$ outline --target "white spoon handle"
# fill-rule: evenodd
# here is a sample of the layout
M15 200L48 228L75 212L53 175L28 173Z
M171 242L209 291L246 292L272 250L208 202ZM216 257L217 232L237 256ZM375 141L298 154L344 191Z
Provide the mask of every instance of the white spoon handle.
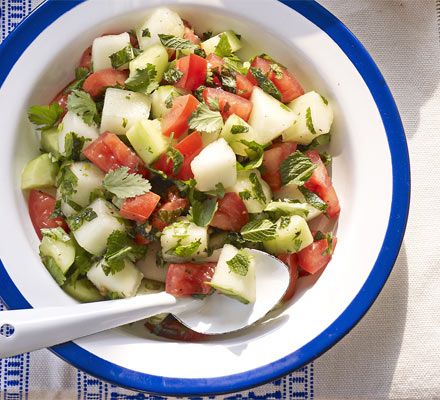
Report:
M3 327L0 336L0 359L30 351L51 346L136 321L159 313L178 310L182 307L188 307L191 299L178 300L173 296L164 292L158 294L138 296L134 298L73 305L68 306L4 311L0 313L0 328ZM9 331L14 331L9 336L5 335L6 326L10 327Z

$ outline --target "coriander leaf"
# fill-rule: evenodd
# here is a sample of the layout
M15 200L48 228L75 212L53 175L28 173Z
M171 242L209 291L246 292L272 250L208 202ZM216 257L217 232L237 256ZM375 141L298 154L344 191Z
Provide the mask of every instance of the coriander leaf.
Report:
M159 86L158 82L155 80L157 73L155 66L148 62L146 67L142 69L137 69L124 83L127 88L132 91L150 94Z
M249 148L245 150L251 161L243 167L240 163L239 166L239 170L248 170L255 169L261 166L263 161L264 151L265 147L259 144L254 141L251 142L244 140L239 141Z
M103 182L103 187L110 192L120 198L126 199L125 198L138 196L146 193L150 191L151 185L148 180L137 174L131 174L128 167L120 167L115 170L108 172L105 176Z
M78 89L74 89L68 97L67 102L67 109L81 117L86 124L90 126L94 123L99 123L99 117L96 105L89 93Z
M205 103L199 103L197 109L193 112L188 120L188 124L191 129L208 133L214 133L218 132L222 129L223 125L223 119L219 111L214 111L209 108Z
M260 68L258 68L250 67L250 72L251 70L252 75L257 82L259 87L265 92L272 96L278 100L281 101L281 94L279 90L278 89L269 78L265 76Z
M269 220L264 219L262 220L255 220L250 222L243 227L240 232L242 236L246 241L255 242L261 242L271 240L276 237L276 225Z
M97 214L92 208L88 207L89 208L85 208L78 213L69 216L66 221L71 231L73 232L80 228L83 224L85 221L89 222L96 218L97 218Z
M206 31L208 32L204 32L202 35L202 40L205 41L209 39L213 36L213 32L211 31Z
M198 55L199 57L206 58L206 54L205 50L199 47L198 47L194 49L194 54Z
M224 68L222 71L221 79L221 83L223 87L223 89L230 92L235 94L237 86L237 84L235 76L231 76L223 75Z
M28 117L31 123L38 126L42 130L47 130L53 127L56 122L57 122L64 111L58 102L54 102L50 105L46 106L42 106L36 105L29 108Z
M66 94L70 92L75 89L79 89L83 87L82 86L89 73L89 69L82 67L77 67L75 70L75 81L66 88L63 92L63 94Z
M68 161L80 161L80 159L84 145L86 141L90 141L91 139L83 137L78 135L74 132L68 132L65 137L65 154L64 159Z
M57 241L63 242L67 242L71 240L70 236L65 232L63 228L59 227L55 227L57 228L43 228L40 230L43 236L46 236Z
M218 183L215 185L217 189L204 192L205 194L209 195L216 196L219 198L223 198L226 192L224 187L222 183Z
M248 68L244 66L242 60L235 55L231 55L230 57L224 57L225 64L231 69L241 74L246 76L248 71Z
M304 154L297 150L296 152L291 154L281 163L280 167L281 181L282 185L293 184L300 186L304 184L309 179L317 165L313 164L311 160Z
M109 56L111 62L112 68L117 69L123 66L128 63L136 57L133 46L130 43L129 45L118 51L114 53Z
M145 37L151 37L151 34L148 28L146 28L142 30L142 35L140 36Z
M198 48L199 46L186 39L181 38L173 35L159 34L158 35L158 36L163 46L164 46L170 49L179 50L183 50L188 49L192 50Z
M59 174L56 183L59 189L61 195L61 199L66 203L72 207L75 211L79 211L83 208L71 200L71 196L78 191L76 189L78 183L78 179L76 175L72 171L70 167L71 162L67 162L61 166Z
M191 206L188 217L190 221L194 222L197 225L203 227L209 225L213 218L215 213L218 208L217 198L213 197L203 201L195 200L191 202Z
M231 128L231 134L235 135L236 134L245 133L249 132L249 127L242 125L233 125Z
M275 72L276 76L275 74L276 79L282 79L283 75L283 72L281 68L278 64L273 63L273 64L270 65L270 69Z
M187 257L193 254L197 251L200 246L201 242L201 241L200 237L198 240L187 245L181 245L179 244L175 247L167 251L167 254L175 255L179 257Z
M220 37L220 39L214 51L214 54L220 57L228 57L232 55L232 48L229 42L227 35L224 32Z
M64 217L64 215L61 209L61 198L58 198L55 203L54 209L49 217L49 219L55 219L59 217Z
M252 173L249 175L249 179L252 184L252 186L253 192L256 198L261 204L265 205L267 200L267 199L260 181L256 173Z
M330 232L327 234L322 233L321 231L317 231L314 236L314 241L318 241L323 239L327 239L328 245L327 249L322 253L323 256L328 255L332 255L333 253L334 246L333 245L333 236L331 232Z
M242 249L233 257L233 258L227 261L226 262L229 267L230 271L241 276L246 276L248 272L250 264L250 261L252 257L246 250Z
M209 97L208 100L209 108L214 111L220 111L219 100L217 97Z
M248 200L252 197L252 196L251 192L247 189L238 193L239 196L243 201Z
M203 102L204 101L203 94L204 89L206 89L206 86L202 85L201 85L193 92L195 97L201 102Z
M306 111L306 117L305 115L306 121L306 125L308 129L312 134L316 134L313 123L311 113L311 109L309 106Z
M159 210L156 215L159 218L168 225L176 221L178 217L182 214L183 210L182 208L177 208L179 209L171 210Z
M307 203L324 213L325 213L328 207L328 204L321 199L317 194L311 191L303 186L299 186L298 188L303 195Z
M170 145L167 149L166 152L166 159L167 163L171 160L173 164L173 175L177 175L183 165L184 159L184 157L180 151Z
M171 83L176 83L180 81L180 80L184 74L183 72L179 70L174 68L169 68L164 74L163 78L166 82Z
M284 215L279 218L279 229L283 229L288 227L290 224L291 220L290 216L289 216ZM297 232L296 235L298 234Z
M76 241L72 236L72 240L75 247L75 257L74 262L71 268L73 272L69 277L69 282L73 285L75 285L77 280L81 275L85 276L92 266L94 262L92 255L82 248Z

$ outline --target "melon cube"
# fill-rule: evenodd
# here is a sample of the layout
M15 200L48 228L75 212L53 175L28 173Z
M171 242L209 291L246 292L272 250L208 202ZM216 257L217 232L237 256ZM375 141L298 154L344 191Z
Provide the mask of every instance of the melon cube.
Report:
M125 32L119 35L110 35L102 36L97 38L93 41L92 50L92 59L93 71L96 72L98 71L112 68L110 57L113 54L121 50L130 45L130 38L129 33Z

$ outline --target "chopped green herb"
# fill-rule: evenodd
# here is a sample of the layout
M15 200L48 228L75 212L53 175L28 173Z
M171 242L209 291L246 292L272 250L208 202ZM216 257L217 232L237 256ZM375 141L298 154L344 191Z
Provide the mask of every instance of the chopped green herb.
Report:
M321 95L322 96L320 96L325 105L328 105L328 101L325 97Z
M128 118L122 118L122 127L125 128L127 127L128 120L126 119Z
M319 153L321 159L325 166L329 165L331 163L332 157L329 153L325 152Z
M202 40L205 41L209 39L213 36L213 32L211 31L206 31L208 32L204 32L202 35Z
M42 130L47 130L53 127L60 117L64 111L58 102L54 102L50 105L46 106L42 106L36 105L29 108L28 117L31 123L38 126Z
M304 196L305 199L307 203L324 213L325 213L328 207L328 204L321 199L317 194L311 191L303 186L299 186L298 188Z
M301 186L309 179L317 165L313 164L311 160L298 150L290 155L281 163L280 167L281 181L282 185L295 184Z
M179 50L183 50L188 49L192 50L197 48L198 46L190 41L173 35L158 34L161 44L170 49Z
M104 188L118 197L124 199L124 198L133 197L144 194L150 191L151 185L148 180L137 174L129 173L129 167L121 167L109 172L104 176L103 185Z
M67 161L80 161L82 153L83 148L86 141L90 141L91 139L80 136L73 132L68 132L65 137L65 156L62 158Z
M264 91L278 100L281 101L281 94L279 90L267 76L265 76L260 68L256 68L252 67L250 69L252 75L257 82L259 87Z
M305 115L306 121L306 125L309 130L312 134L316 134L313 123L311 113L311 109L309 106L306 111L306 117Z
M89 93L78 89L74 89L68 97L67 102L67 109L81 117L86 124L90 126L94 123L99 124L100 120L96 104L93 100Z
M282 103L281 102L280 107L286 111L290 112L292 111L289 107Z
M203 227L209 225L213 218L215 213L218 208L217 198L213 197L203 201L195 200L191 202L191 207L189 211L189 216L188 214L189 219L197 225Z
M242 236L246 241L255 242L261 242L271 240L276 237L276 224L266 219L256 220L250 222L243 227L240 232Z
M251 192L247 189L245 190L238 193L238 194L241 199L245 201L245 200L249 200L252 196Z
M142 37L151 37L151 34L148 28L146 28L142 30Z
M89 222L96 218L97 218L97 213L91 208L89 207L82 210L78 213L72 215L68 217L66 221L71 231L73 232L77 230L82 226L85 221Z
M178 244L176 247L171 249L167 251L167 254L175 255L179 257L187 257L195 253L199 248L201 244L201 239L198 239L198 240L187 245L182 245Z
M83 87L82 86L89 73L89 69L82 67L78 67L76 68L75 69L75 81L66 88L63 92L63 94L66 94L70 92L75 89L79 89Z
M223 125L223 120L222 116L219 111L214 111L209 108L207 104L203 103L199 103L197 109L193 112L188 120L188 124L190 128L199 131L210 133L214 133L218 132L222 129Z
M276 75L275 76L278 80L283 78L283 72L281 68L278 64L274 63L270 65L270 69L275 72Z
M214 186L216 186L216 189L204 192L205 194L209 195L216 196L219 198L223 198L226 192L226 191L222 183L218 183Z
M137 69L125 82L125 86L130 90L134 91L148 94L153 92L159 85L157 81L155 80L157 73L155 66L148 62L146 67L142 69Z
M229 42L227 35L224 32L220 37L220 39L214 51L214 54L220 57L228 57L232 55L232 48Z
M184 158L181 152L177 149L169 145L166 151L166 159L167 163L172 160L173 166L173 175L177 175L183 165Z
M136 57L133 46L130 43L129 45L118 51L114 53L109 56L111 62L112 68L117 69L127 64Z
M233 125L231 128L231 134L235 135L236 134L246 133L249 132L249 128L248 126L240 125Z
M174 68L169 68L164 74L164 80L169 83L177 83L181 79L184 74L183 72L179 70Z
M63 228L59 227L55 227L57 228L44 228L40 229L42 235L61 242L67 242L71 240L70 236L65 232Z
M246 276L248 272L250 264L250 261L252 257L246 250L242 249L233 257L233 258L226 262L229 267L230 271L241 276Z
M258 202L259 201L262 205L266 204L267 199L260 181L256 173L252 173L249 175L249 179L252 184L252 186L253 192Z

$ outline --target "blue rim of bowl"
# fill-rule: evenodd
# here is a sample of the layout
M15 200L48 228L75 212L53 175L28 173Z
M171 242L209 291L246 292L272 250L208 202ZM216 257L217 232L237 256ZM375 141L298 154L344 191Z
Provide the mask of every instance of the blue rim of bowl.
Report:
M395 263L403 238L409 211L410 187L410 168L408 151L404 131L396 105L383 76L366 50L353 34L334 16L324 8L314 1L278 0L309 20L329 35L338 45L355 66L367 85L379 110L386 132L392 160L393 189L390 215L387 229L383 244L370 275L355 298L339 317L325 330L307 344L284 358L264 366L245 372L227 376L205 379L166 378L142 373L121 367L98 357L72 342L56 346L50 349L72 365L106 381L135 390L158 394L189 396L194 395L207 395L240 391L272 381L305 365L330 348L351 330L368 310L382 289ZM0 47L0 88L11 69L22 53L39 34L60 16L85 0L47 0L32 13L11 33ZM11 309L32 308L17 288L0 261L0 280L3 284L0 295L5 304Z

